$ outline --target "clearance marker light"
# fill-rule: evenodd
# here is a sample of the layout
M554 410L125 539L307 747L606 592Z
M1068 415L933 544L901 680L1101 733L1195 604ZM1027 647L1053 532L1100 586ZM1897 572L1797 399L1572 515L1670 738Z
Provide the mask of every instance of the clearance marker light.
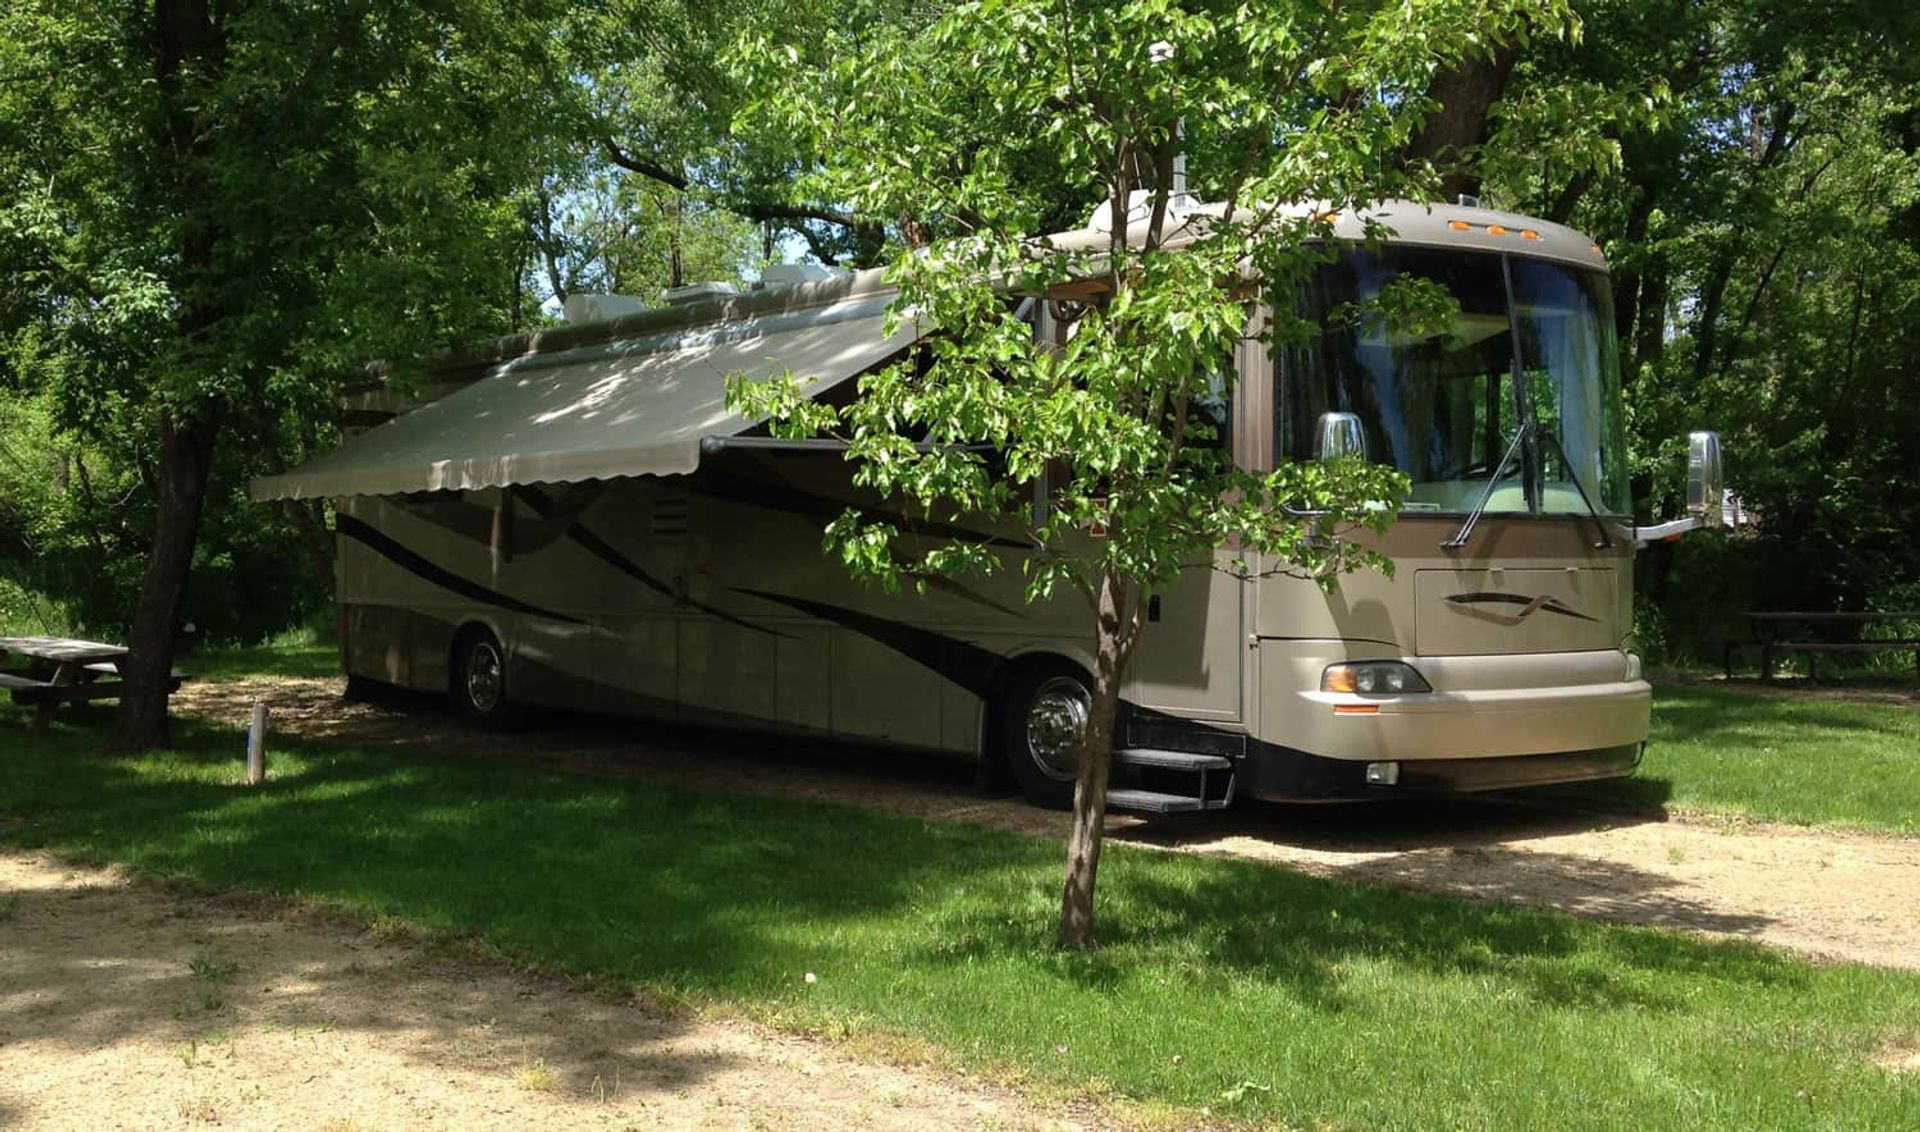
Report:
M1542 239L1541 234L1537 231L1529 229L1523 229L1521 232L1523 239L1537 241Z
M1508 229L1501 225L1493 224L1488 226L1486 230L1490 235L1501 236L1508 234Z
M1455 231L1470 231L1472 226L1467 222L1459 220L1453 220L1449 222L1449 228Z
M1365 705L1335 705L1333 710L1335 714L1354 715L1370 715L1379 713L1379 706L1371 704Z

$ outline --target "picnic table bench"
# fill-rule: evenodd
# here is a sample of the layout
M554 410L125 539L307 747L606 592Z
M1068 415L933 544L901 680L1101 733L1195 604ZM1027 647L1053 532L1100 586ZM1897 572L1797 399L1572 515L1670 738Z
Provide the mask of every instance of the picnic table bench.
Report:
M49 725L54 711L62 703L117 699L125 684L119 668L130 653L126 647L106 643L55 637L0 637L0 665L16 658L26 661L23 667L0 671L0 688L8 690L15 702L37 705L32 727L38 731ZM167 687L169 695L185 677L172 672Z
M1920 625L1920 611L1861 612L1755 611L1742 614L1749 624L1747 641L1727 641L1723 658L1725 674L1731 678L1733 649L1743 644L1759 648L1761 679L1771 681L1775 657L1779 653L1801 653L1808 656L1810 680L1817 680L1818 654L1827 653L1913 652L1916 678L1920 678L1920 638L1911 627ZM1868 639L1836 639L1836 633L1844 629L1860 629L1871 625L1908 625L1908 630L1889 637Z

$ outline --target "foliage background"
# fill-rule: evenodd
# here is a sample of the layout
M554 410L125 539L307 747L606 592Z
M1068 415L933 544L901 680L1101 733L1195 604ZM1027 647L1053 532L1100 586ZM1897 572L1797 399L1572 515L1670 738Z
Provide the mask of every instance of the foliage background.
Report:
M1571 222L1603 243L1615 272L1641 517L1674 513L1687 428L1717 427L1727 441L1730 481L1754 519L1739 537L1695 537L1647 552L1639 572L1643 640L1672 662L1713 658L1744 608L1909 608L1920 598L1920 109L1920 13L1861 0L1807 6L1762 0L1580 0L1578 40L1538 39L1521 52L1477 163L1487 204ZM901 34L935 19L939 5L868 0L823 14L740 0L709 4L623 1L569 9L475 9L494 42L473 54L418 52L394 63L416 101L363 116L352 173L367 199L414 222L333 257L320 286L325 315L282 343L241 407L243 442L221 445L185 615L208 640L246 642L329 620L323 514L246 503L244 482L331 444L330 385L372 357L469 343L550 318L550 301L573 288L648 291L675 281L747 277L768 256L870 264L914 232L915 217L846 217L843 198L810 197L808 139L734 128L748 93L726 62L729 46L757 32L803 46L861 34ZM111 22L24 4L0 26L0 494L0 629L124 635L153 521L148 401L162 389L123 364L152 321L141 276L110 255L109 230L69 211L37 159L54 139L93 139L100 161L76 148L58 175L88 179L86 200L116 202L140 185L116 151L112 73L45 87L50 58L100 48ZM50 232L122 301L92 335L76 335L49 280L21 269ZM1005 163L1061 204L1036 222L1055 229L1079 223L1094 186L1070 183L1034 138L1011 140ZM434 141L462 122L514 160L480 160L476 149ZM473 68L504 57L517 69L476 87Z

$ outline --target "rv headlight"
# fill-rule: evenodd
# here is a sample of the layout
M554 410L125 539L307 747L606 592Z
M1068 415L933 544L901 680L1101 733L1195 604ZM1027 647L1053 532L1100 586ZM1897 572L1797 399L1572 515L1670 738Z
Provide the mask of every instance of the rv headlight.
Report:
M1331 665L1324 670L1320 690L1327 692L1372 695L1390 695L1431 692L1431 685L1410 665L1396 661L1371 661Z

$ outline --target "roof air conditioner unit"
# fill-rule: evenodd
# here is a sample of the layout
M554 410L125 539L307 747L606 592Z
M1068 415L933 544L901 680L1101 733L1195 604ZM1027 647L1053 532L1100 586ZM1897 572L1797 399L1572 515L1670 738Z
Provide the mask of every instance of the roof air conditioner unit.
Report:
M708 282L668 289L662 292L662 301L669 305L684 305L704 300L736 296L740 293L733 284L719 282Z
M768 264L762 271L759 287L765 289L790 286L823 281L837 277L843 273L832 268L816 264Z
M624 295L575 293L567 296L562 305L563 317L568 324L575 324L605 321L640 312L646 309L644 301L637 297Z

